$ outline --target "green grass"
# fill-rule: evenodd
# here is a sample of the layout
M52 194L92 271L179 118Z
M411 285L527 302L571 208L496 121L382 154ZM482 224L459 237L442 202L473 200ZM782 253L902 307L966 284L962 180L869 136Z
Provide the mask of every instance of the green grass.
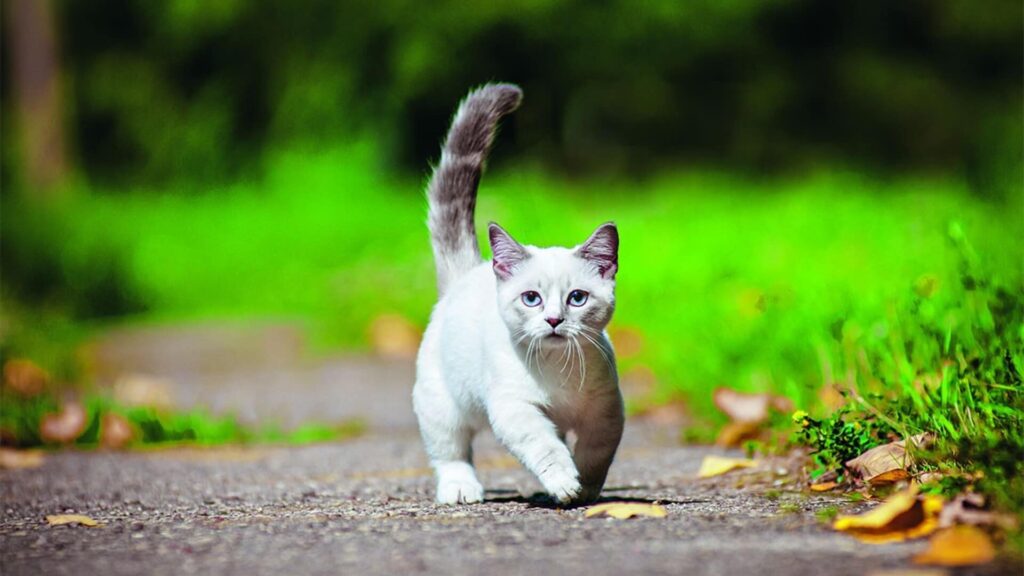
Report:
M718 423L709 392L718 385L783 393L817 417L827 417L817 397L823 382L846 379L850 370L864 378L865 392L900 399L900 410L938 415L933 422L906 419L892 430L959 429L967 401L996 422L1005 405L992 389L964 388L944 363L977 354L993 367L1002 349L977 345L974 323L991 332L998 310L980 308L977 292L964 288L964 239L969 239L972 273L1012 293L1021 293L1024 226L1020 196L1006 201L980 201L960 181L928 177L874 178L850 172L828 171L765 180L705 171L662 174L640 181L568 181L546 177L530 167L501 166L483 178L477 221L497 220L524 243L577 244L604 220L616 220L622 237L617 312L612 327L632 329L643 337L640 349L619 359L623 373L650 367L658 383L637 405L683 397L699 425ZM304 322L318 351L367 348L367 326L380 313L397 313L424 327L435 298L422 180L389 175L372 146L364 144L323 151L282 153L269 158L262 178L217 189L93 190L80 186L67 201L44 210L29 210L7 198L5 225L5 258L15 255L19 266L5 268L6 276L41 278L64 288L45 302L19 306L7 299L4 356L29 355L56 373L74 360L67 344L122 318L96 319L105 313L139 309L129 322L168 322L214 318L286 317ZM1022 337L1020 326L998 326L1000 343L1019 361ZM941 374L936 396L923 395L913 384L927 374ZM860 370L862 350L870 370Z

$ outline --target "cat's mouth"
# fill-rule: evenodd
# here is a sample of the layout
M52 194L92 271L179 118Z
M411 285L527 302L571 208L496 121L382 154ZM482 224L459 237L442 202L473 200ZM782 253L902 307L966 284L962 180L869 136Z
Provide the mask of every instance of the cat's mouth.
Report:
M551 332L545 336L545 339L552 340L564 340L565 336L564 335L553 332Z

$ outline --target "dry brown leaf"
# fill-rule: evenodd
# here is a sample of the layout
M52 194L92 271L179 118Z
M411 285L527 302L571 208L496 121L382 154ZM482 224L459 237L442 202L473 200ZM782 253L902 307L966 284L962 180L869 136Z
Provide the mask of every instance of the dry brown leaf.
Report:
M383 357L401 359L414 359L417 353L421 336L420 330L405 318L396 314L382 314L374 319L369 328L371 344L375 353Z
M810 487L811 490L817 492L823 492L832 490L838 486L837 482L831 481L833 482L825 482L816 484L812 484Z
M722 475L737 469L754 467L758 465L757 461L749 459L730 458L714 455L707 455L703 460L698 475L701 478L707 478Z
M740 392L726 388L719 388L714 391L713 397L715 405L734 422L743 422L758 423L766 421L772 409L784 412L792 411L792 403L786 398L765 393L756 394Z
M103 416L101 422L99 439L102 447L113 449L121 449L130 443L135 438L135 431L130 422L118 414L108 413Z
M24 359L10 359L3 366L3 379L6 386L12 391L22 396L30 397L40 394L45 388L50 378L47 372L32 361Z
M942 508L942 498L935 496L918 497L917 485L912 485L905 490L894 494L874 508L860 515L844 515L837 517L833 525L834 530L847 532L864 542L878 544L896 542L926 536L938 528L938 516Z
M721 447L734 447L738 446L744 442L758 437L761 430L760 424L755 422L730 422L723 427L716 438L715 444Z
M35 468L41 466L44 460L44 456L42 452L37 450L18 450L4 447L0 447L0 468L9 469L20 469Z
M874 485L889 484L908 479L910 475L908 470L913 464L913 459L907 450L905 441L898 441L876 447L845 463L846 468L862 480ZM918 447L922 447L931 440L929 435L920 434L909 439Z
M46 520L50 526L66 525L71 524L79 524L88 527L96 527L101 525L99 522L87 516L75 514L59 514L57 515L47 515Z
M85 430L87 425L87 414L83 406L76 402L67 402L59 413L53 413L44 415L40 423L40 433L43 440L47 442L64 443L70 443L77 439Z
M616 356L620 359L629 359L635 357L643 350L645 343L642 333L635 329L615 326L610 329L610 338L614 344Z
M995 558L996 552L995 548L987 534L974 526L955 526L940 531L931 538L927 549L913 558L913 562L917 564L948 566L966 566L986 563L991 561Z
M662 506L655 504L624 502L612 502L589 507L585 513L585 518L599 517L604 516L619 519L626 519L636 517L649 517L662 518L667 516L667 511Z

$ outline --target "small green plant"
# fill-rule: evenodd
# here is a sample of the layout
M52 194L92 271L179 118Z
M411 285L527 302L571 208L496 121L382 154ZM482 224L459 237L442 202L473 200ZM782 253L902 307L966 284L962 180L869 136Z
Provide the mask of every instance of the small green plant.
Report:
M815 516L818 521L822 523L831 523L839 513L838 507L834 506L829 506L815 511Z
M816 419L801 411L793 414L793 420L799 427L796 432L796 438L799 443L812 447L812 456L818 467L810 473L812 478L816 478L827 472L842 469L845 462L886 441L894 432L890 426L871 417L859 418L851 422L847 420L851 413L851 407L845 407L822 419Z

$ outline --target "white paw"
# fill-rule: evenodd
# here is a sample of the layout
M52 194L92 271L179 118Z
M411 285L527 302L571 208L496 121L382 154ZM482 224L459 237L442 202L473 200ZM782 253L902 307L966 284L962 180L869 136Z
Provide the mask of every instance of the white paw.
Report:
M563 472L548 473L542 481L546 492L560 504L567 504L577 499L580 495L582 491L582 487L576 475Z
M477 480L468 478L451 478L439 481L437 489L437 503L445 505L468 504L483 502L484 488Z

